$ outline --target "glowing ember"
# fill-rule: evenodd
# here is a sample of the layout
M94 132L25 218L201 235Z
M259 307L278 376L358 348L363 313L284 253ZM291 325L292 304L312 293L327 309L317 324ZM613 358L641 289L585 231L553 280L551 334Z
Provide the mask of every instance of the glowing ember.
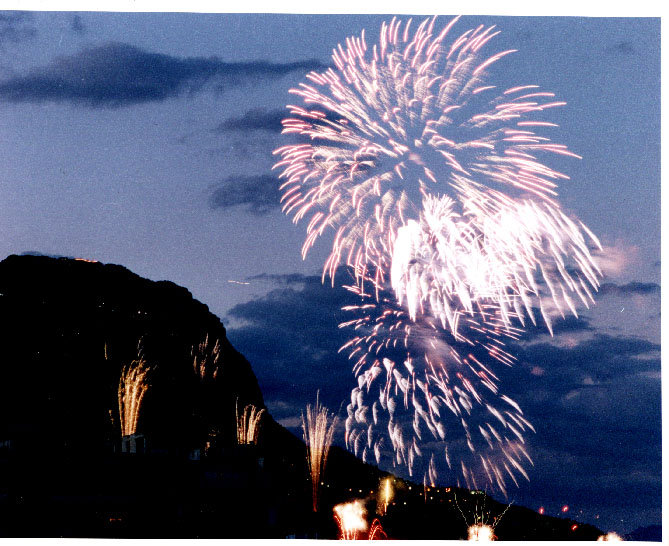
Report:
M307 450L307 459L312 485L312 508L316 513L318 504L318 495L321 477L324 471L337 420L335 416L329 417L327 407L319 406L318 395L315 406L307 405L306 416L302 414L303 434Z
M367 523L364 517L366 513L363 503L359 500L334 506L335 518L340 530L340 539L345 540L354 540L358 539L358 534L367 529Z

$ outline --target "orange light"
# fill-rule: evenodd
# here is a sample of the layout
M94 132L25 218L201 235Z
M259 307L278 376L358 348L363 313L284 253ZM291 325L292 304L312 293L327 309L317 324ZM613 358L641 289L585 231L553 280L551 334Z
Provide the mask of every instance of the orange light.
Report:
M564 513L566 513L569 509L568 505L564 505L561 510Z
M541 506L538 510L538 513L543 515L545 511L546 510L542 507Z
M571 530L574 531L579 527L577 526L579 525L575 524L573 526L572 524Z

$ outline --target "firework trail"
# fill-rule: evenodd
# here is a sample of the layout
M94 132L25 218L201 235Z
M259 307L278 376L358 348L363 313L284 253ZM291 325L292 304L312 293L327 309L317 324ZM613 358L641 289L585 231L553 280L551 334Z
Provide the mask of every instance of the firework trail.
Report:
M330 416L326 407L319 405L318 394L315 406L307 405L306 416L302 413L303 435L307 451L307 460L312 486L312 508L315 513L318 507L318 495L321 477L323 474L337 421L336 416Z
M499 32L483 25L450 38L457 18L437 32L434 18L423 20L412 33L412 20L403 23L395 18L381 27L379 43L368 49L364 32L333 51L334 69L307 75L307 82L292 90L305 104L289 106L291 117L283 121L284 132L298 141L278 149L283 209L296 222L308 219L303 258L318 238L329 231L333 237L332 250L323 267L323 280L344 264L352 273L354 284L347 287L362 303L348 307L357 317L343 324L356 332L343 349L349 352L359 384L352 392L346 424L346 442L365 460L373 454L378 464L384 444L393 446L395 463L406 464L411 472L416 457L429 461L424 478L437 479L437 458L443 458L459 480L477 488L476 477L505 492L507 478L526 477L524 461L532 462L524 446L524 434L532 428L517 403L500 393L494 365L514 363L503 341L517 339L526 323L538 323L538 313L552 334L552 319L591 304L601 276L590 249L601 246L595 236L581 223L562 212L557 201L557 181L569 178L543 163L539 156L554 154L579 157L541 133L557 125L546 120L545 111L565 104L533 84L500 89L486 81L486 69L515 50L485 53L488 42Z
M237 438L238 445L243 445L256 444L258 439L260 423L261 418L265 411L263 408L259 410L253 405L248 404L240 415L237 399L236 404Z
M203 341L197 347L193 346L191 350L191 356L193 359L193 367L194 371L201 381L204 381L210 375L212 379L216 379L218 371L218 361L220 357L220 343L218 338L213 348L209 346L208 333Z
M128 365L123 368L120 379L118 389L118 400L121 431L122 436L128 436L136 433L140 410L145 395L148 389L147 377L153 368L148 365L146 361L140 344L138 348L138 359L133 361Z

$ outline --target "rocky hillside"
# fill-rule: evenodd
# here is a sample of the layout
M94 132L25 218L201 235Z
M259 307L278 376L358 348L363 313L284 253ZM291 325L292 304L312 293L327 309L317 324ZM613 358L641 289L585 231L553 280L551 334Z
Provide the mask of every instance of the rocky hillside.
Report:
M0 332L3 362L0 372L0 424L19 424L33 429L36 436L50 437L51 450L71 449L77 443L77 450L95 451L121 435L118 396L119 381L124 367L139 359L138 351L151 369L146 378L147 389L137 421L137 431L146 433L160 443L185 448L196 448L211 430L219 431L223 442L235 442L235 403L263 406L262 394L249 363L228 342L224 327L205 305L195 300L187 290L170 282L153 282L138 276L123 267L62 258L58 259L39 256L11 256L0 263L0 313L6 324ZM200 357L195 370L194 359L205 339L209 346ZM211 354L217 341L220 346L218 358ZM205 369L198 368L206 355Z

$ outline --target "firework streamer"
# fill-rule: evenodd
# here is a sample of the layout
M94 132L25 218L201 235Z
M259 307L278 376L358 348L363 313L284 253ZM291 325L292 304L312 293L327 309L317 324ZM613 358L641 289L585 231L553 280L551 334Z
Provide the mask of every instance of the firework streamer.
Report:
M240 414L237 399L236 404L237 438L238 445L244 445L257 444L261 418L265 411L263 408L259 410L253 405L247 405Z
M120 379L118 389L118 401L121 430L122 436L128 436L136 433L138 421L143 400L149 386L147 379L153 368L147 364L140 341L138 348L138 359L133 361L128 365L123 368Z
M200 343L197 347L193 346L191 350L191 356L193 359L193 368L196 375L203 381L209 377L216 379L218 372L218 363L220 356L220 340L217 339L214 346L210 347L209 343L208 334L207 334L204 341Z
M533 429L516 402L501 393L494 366L514 363L504 341L516 339L528 323L537 324L539 315L552 334L552 319L591 304L601 276L590 250L602 246L588 228L562 211L557 200L557 182L569 178L542 162L550 154L579 157L561 144L552 143L547 134L556 125L546 118L546 112L565 103L533 84L499 88L488 80L488 69L515 50L486 52L497 30L483 25L454 36L455 18L439 31L434 17L413 26L395 19L381 27L379 43L368 48L364 32L333 51L334 67L322 73L311 72L294 92L304 105L289 105L290 117L283 121L283 132L297 141L278 149L283 209L295 222L308 221L302 256L328 231L334 239L322 273L333 281L338 267L347 266L355 281L348 288L362 303L348 307L357 316L343 325L356 333L344 347L353 362L358 386L352 390L346 425L346 444L365 460L373 455L379 463L384 444L394 447L393 464L406 464L411 472L417 458L429 461L425 479L436 480L437 455L466 486L478 488L477 480L506 492L506 479L529 478L522 464L530 461L523 436Z
M336 416L328 414L328 408L319 405L318 394L315 406L307 405L306 414L302 414L303 435L306 446L308 467L312 486L312 508L315 513L318 507L318 496L321 478L324 472L330 447L331 447L337 420Z

